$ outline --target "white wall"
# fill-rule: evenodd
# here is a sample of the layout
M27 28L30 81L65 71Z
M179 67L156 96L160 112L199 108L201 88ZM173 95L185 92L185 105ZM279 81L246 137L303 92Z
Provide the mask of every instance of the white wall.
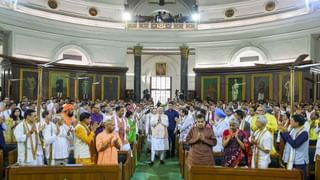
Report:
M150 77L155 76L156 76L155 69L156 63L166 63L167 65L167 76L171 76L172 78L172 92L173 96L176 89L180 90L180 55L142 55L141 64L142 68L141 75L141 91L145 89L150 89ZM127 55L127 66L129 69L127 73L126 86L127 89L133 89L134 87L134 57L132 54L128 54L130 55ZM195 79L193 70L195 63L195 58L194 54L189 56L188 65L188 90L194 90L195 88Z
M310 50L311 42L309 35L304 35L302 36L289 36L281 37L279 36L259 38L255 39L239 41L227 41L216 43L206 46L201 46L196 49L196 67L203 68L208 67L227 66L231 66L231 60L234 54L235 54L240 50L245 47L254 47L260 50L266 55L266 59L267 63L275 63L288 62L293 60L302 54L310 54Z
M126 67L126 54L127 46L117 43L108 42L108 41L95 40L87 38L78 38L43 32L28 30L23 32L17 31L13 32L12 43L12 54L13 56L29 58L40 60L51 60L56 58L58 53L66 46L77 46L85 51L89 57L87 58L91 59L92 63L97 64L109 66L119 66Z

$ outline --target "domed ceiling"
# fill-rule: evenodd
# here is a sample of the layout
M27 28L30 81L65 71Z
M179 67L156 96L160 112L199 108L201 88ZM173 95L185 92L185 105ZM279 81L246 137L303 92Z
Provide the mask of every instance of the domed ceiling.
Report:
M3 8L11 9L18 12L64 22L110 28L118 28L122 29L126 28L129 23L153 23L157 22L154 16L159 12L164 13L166 11L171 19L170 23L188 23L197 24L191 28L198 29L208 29L223 28L239 26L243 26L280 20L309 14L319 9L319 0L4 0L0 2L0 10ZM130 20L124 23L123 15L125 12L129 12L131 16ZM197 22L191 22L192 18L194 14L198 14L199 19L195 20ZM149 28L154 26L144 25L143 27ZM168 21L159 21L165 23ZM135 28L140 26L131 26ZM140 21L142 16L143 21ZM178 21L176 18L178 15Z

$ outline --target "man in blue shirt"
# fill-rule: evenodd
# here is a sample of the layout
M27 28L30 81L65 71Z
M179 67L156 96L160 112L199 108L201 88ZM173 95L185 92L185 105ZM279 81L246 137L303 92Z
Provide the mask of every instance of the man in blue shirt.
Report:
M175 155L175 141L176 139L174 131L176 127L176 121L179 117L179 113L175 110L173 108L173 103L171 102L169 102L168 106L168 110L164 113L168 116L169 124L168 128L169 146L169 152L171 157L174 157Z

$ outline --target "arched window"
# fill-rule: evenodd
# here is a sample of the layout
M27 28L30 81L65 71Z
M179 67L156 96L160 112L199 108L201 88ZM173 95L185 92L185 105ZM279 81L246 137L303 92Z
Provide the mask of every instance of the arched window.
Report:
M59 62L59 63L66 64L72 64L83 65L87 65L91 64L91 60L89 54L82 48L78 46L74 45L67 45L60 49L56 54L55 59L59 59L63 58L67 59Z
M256 62L257 63L266 63L267 61L267 57L264 52L260 49L256 47L244 47L246 48L242 48L235 53L234 54L231 59L230 65L235 66L254 66Z

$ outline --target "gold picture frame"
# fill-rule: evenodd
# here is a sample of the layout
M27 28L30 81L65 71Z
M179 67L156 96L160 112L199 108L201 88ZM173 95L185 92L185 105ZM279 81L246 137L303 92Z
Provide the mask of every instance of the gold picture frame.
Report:
M76 76L77 78L82 77L89 77L89 79L78 79L77 87L74 87L78 89L77 93L77 97L80 99L92 99L90 100L95 101L96 93L96 85L94 84L92 84L96 82L96 76L95 74L77 73ZM84 90L84 89L80 87L82 87L84 82L87 82L85 81L90 81L87 83L89 83L85 89L87 89L88 90ZM89 91L86 98L83 91L86 91L89 90ZM91 98L90 96L91 94Z
M105 92L107 83L104 81L108 80L105 78L109 78L108 83L111 84L111 83L114 84L114 82L117 82L117 85L113 87L110 86L109 89L111 92L114 92L115 89L113 88L117 87L116 94L117 96L116 99L120 99L120 76L116 75L102 75L101 78L102 84L101 86L102 100L105 100L106 99L105 95L106 96ZM112 95L108 97L113 97L115 94L111 94Z
M166 76L167 74L167 64L165 63L156 63L156 70L155 68L156 72L156 76Z
M256 94L258 97L259 95L255 93L260 90L258 89L260 88L264 88L265 90L264 94L266 94L264 98L264 101L267 97L269 99L273 99L272 84L272 74L253 74L251 77L251 99L254 100L258 100L258 98L256 98ZM258 85L258 87L256 87L256 78L259 78L257 83ZM263 85L265 87L260 87ZM267 79L264 79L265 78Z
M22 97L25 96L29 99L35 100L37 98L38 92L38 70L36 69L21 68L20 71L19 91L19 99L22 100ZM25 76L27 75L28 77Z
M201 99L203 100L209 95L212 100L220 100L220 76L202 76L201 79ZM217 94L215 98L214 93L216 93Z
M59 88L59 91L63 90L62 91L62 98L66 97L70 97L70 77L69 79L70 73L57 71L49 71L49 97L52 97L54 92L55 94L56 92L56 86L57 84L61 84L61 81L57 82L58 78L60 80L62 80L62 87ZM53 81L57 81L55 83L55 85L53 85ZM55 88L55 90L52 89Z
M285 99L283 98L287 98L286 102L287 101L290 102L290 99L284 94L288 94L290 89L286 88L284 88L290 86L290 72L280 72L279 75L279 102L283 102L281 101ZM298 98L299 102L303 101L302 100L302 72L297 72L296 70L295 75L295 80L294 78L295 86L295 99L294 99L296 102ZM283 89L287 89L286 92L283 92ZM298 93L297 91L298 89ZM284 82L285 81L287 82Z
M226 102L229 102L229 99L232 99L232 101L240 101L245 100L245 85L246 87L245 80L245 75L227 75L226 77L225 75L226 81L226 85ZM232 80L237 80L236 83L238 83L237 92L239 93L233 95L232 90L232 85L233 87ZM240 89L238 88L241 87ZM237 97L232 97L235 96Z

